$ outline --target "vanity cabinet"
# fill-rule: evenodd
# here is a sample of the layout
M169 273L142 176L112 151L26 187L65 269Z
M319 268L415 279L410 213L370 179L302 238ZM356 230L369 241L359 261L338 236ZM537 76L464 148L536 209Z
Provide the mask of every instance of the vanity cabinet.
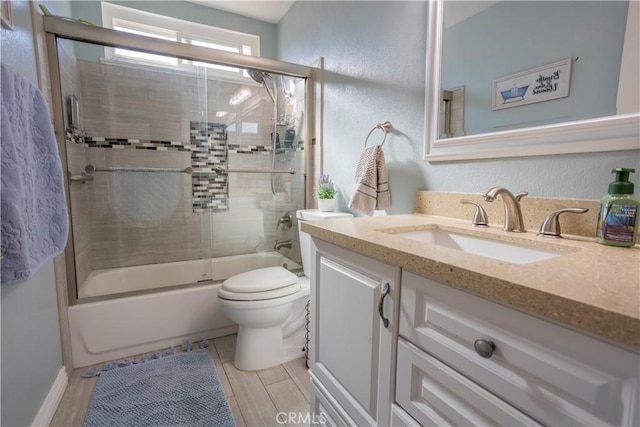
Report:
M453 288L404 270L402 274L396 395L397 402L421 424L438 425L638 425L638 383L640 360L637 354L550 322Z
M522 312L318 239L314 238L312 273L310 335L311 410L317 424L339 426L370 426L534 425L640 425L640 357L638 352L616 346L545 319ZM382 298L388 283L389 293Z
M327 425L389 425L393 398L395 352L397 341L392 331L397 329L398 288L400 275L400 269L317 239L313 239L310 334L311 409L316 420Z

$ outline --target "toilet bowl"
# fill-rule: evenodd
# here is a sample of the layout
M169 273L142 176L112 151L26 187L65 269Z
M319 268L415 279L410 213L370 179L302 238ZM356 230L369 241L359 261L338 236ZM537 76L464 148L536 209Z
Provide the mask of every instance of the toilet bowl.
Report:
M305 277L300 278L282 267L269 267L254 270L234 276L226 280L218 291L218 297L222 310L231 320L239 325L237 337L234 364L239 370L261 370L303 356L304 346L304 328L305 306L309 298L310 292L309 280ZM299 326L289 333L283 330L283 326L296 321L293 316L298 318Z
M308 277L308 266L310 262L310 235L299 231L303 265L305 276L299 277L282 267L272 267L262 268L239 274L224 281L217 293L221 309L231 320L239 325L233 366L241 370L262 370L304 356L306 312L310 294L310 281ZM299 229L301 221L312 219L321 219L353 216L347 213L321 212L314 210L299 210L297 214Z

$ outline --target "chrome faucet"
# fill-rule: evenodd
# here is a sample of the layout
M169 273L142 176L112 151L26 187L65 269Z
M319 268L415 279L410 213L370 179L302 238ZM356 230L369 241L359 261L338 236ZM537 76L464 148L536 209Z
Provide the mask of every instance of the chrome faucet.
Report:
M287 229L292 227L292 217L290 212L286 212L283 216L279 218L276 226L276 230L280 229L280 225L283 225L284 228Z
M504 231L525 232L522 214L520 206L520 200L529 193L523 192L514 196L511 192L504 188L500 187L494 187L485 193L484 200L488 202L493 202L497 196L501 196L505 210L505 219L503 229Z
M291 240L287 240L281 241L276 240L274 247L274 251L275 249L276 251L282 248L289 248L289 250L292 246L292 244Z

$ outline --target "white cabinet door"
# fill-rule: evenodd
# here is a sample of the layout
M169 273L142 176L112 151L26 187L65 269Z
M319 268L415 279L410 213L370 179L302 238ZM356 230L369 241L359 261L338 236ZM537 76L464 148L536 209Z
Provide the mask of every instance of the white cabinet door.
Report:
M312 252L314 263L312 269L310 369L332 397L338 401L357 425L388 425L390 421L390 410L394 377L392 375L393 358L396 346L392 331L397 324L392 315L395 311L393 306L398 304L397 285L399 278L399 269L319 240L314 240L317 249ZM382 304L382 315L379 310L384 288L390 289ZM388 319L387 327L382 316Z

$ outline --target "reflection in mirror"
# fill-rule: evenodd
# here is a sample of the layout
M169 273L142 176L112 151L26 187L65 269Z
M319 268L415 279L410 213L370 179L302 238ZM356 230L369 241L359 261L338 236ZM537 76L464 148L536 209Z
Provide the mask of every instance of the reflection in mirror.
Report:
M617 89L628 8L627 2L575 1L542 2L520 1L479 2L484 9L478 11L478 2L445 2L443 14L444 24L442 43L442 88L465 87L463 134L470 135L547 124L615 115ZM550 94L569 87L557 84L565 71L573 73L570 80L570 96L522 105L531 97ZM492 109L492 81L508 75L515 76L506 80L508 88L498 95L498 105L511 108ZM537 67L553 63L570 57L571 70L552 67L546 70L533 71ZM516 82L522 93L511 97L509 86ZM521 72L528 73L518 78L516 74Z
M427 87L426 160L432 161L638 149L639 118L638 51L638 3L623 1L558 1L550 2L516 1L436 1L430 3L427 60Z

